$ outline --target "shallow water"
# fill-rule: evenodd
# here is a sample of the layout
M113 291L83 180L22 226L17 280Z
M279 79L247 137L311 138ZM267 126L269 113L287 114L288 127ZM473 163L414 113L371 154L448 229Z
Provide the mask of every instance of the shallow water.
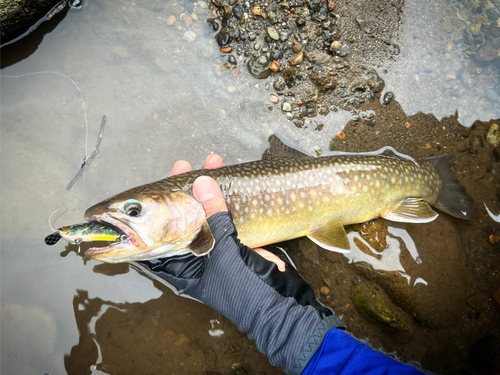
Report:
M172 27L165 23L170 14L179 15L186 6L168 1L131 2L88 1L82 10L70 12L43 41L31 56L1 71L1 218L2 372L12 374L103 373L124 373L118 363L137 372L150 360L156 363L149 371L156 373L167 366L167 373L200 373L206 370L230 371L240 366L256 373L277 373L234 326L215 312L192 301L174 296L161 284L120 266L107 268L93 261L86 263L71 250L64 258L59 254L65 250L63 241L52 247L45 246L43 238L50 233L49 216L58 208L67 210L53 225L57 227L82 221L85 209L106 197L130 187L165 177L177 159L187 159L196 168L200 168L207 153L216 152L229 164L258 159L266 147L268 137L281 125L289 126L281 112L268 110L269 94L264 81L252 80L241 60L239 74L232 78L230 70L219 69L226 57L221 57L211 31L204 21L209 13L196 2L192 11L200 17L190 28L196 35L193 43L185 39L180 20ZM425 106L425 92L415 99L390 76L403 72L395 68L386 75L386 87L395 92L404 109L410 111L434 111L438 117L454 114L456 104L439 105L430 97L431 106ZM99 153L69 192L66 187L95 146L103 114L108 116ZM420 64L402 45L404 74L411 76L408 64ZM153 353L147 342L165 345L160 353ZM489 118L493 112L478 106L479 118ZM213 328L221 328L226 334L213 338L208 331ZM211 327L211 319L219 319L221 326ZM340 130L335 127L324 131L333 134ZM144 362L134 363L134 358L142 358ZM86 113L82 108L82 92Z

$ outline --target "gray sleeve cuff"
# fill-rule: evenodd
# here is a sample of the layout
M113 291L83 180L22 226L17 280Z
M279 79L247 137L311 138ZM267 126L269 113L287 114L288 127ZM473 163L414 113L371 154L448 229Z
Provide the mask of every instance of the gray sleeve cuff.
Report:
M322 320L319 325L318 325L309 339L303 347L289 373L291 375L300 375L304 370L313 356L322 344L326 334L330 329L337 328L344 329L346 328L342 321L334 314Z

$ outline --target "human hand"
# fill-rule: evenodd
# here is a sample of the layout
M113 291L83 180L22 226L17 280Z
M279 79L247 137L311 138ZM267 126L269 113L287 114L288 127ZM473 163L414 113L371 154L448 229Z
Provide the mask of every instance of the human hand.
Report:
M237 232L217 182L208 176L201 176L194 181L192 193L202 203L207 215L207 221L214 237L215 243L213 250L206 255L199 257L192 254L139 262L149 270L177 287L180 294L185 293L207 304L237 324L240 330L245 331L250 339L255 339L258 349L267 355L271 364L281 366L287 373L300 373L321 343L323 337L330 328L344 327L342 322L326 307L317 300L311 287L297 272L292 266L286 265L283 259L264 249L253 250L240 243L237 237ZM192 169L187 161L177 161L170 175L185 173ZM222 167L222 159L217 155L209 155L205 163L205 169Z

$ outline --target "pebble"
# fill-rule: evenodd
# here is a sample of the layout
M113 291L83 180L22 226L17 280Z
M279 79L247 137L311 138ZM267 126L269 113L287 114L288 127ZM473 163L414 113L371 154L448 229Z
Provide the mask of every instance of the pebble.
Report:
M280 38L280 36L278 32L274 27L270 26L268 27L267 28L267 32L269 36L272 40L278 41Z
M497 147L500 143L500 128L498 124L494 123L490 126L490 127L486 136L486 139L488 143L494 147Z
M333 52L338 53L340 52L342 48L342 44L340 42L336 41L334 41L331 45L330 47Z
M279 100L279 97L274 94L271 94L270 96L270 100L275 104L277 104Z
M226 46L230 43L231 39L229 33L225 31L220 31L216 36L216 40L219 45L221 48Z
M322 286L320 290L323 295L328 295L330 293L330 289L326 286Z
M452 58L451 54L447 53L445 53L444 56L445 60L450 60Z
M476 310L483 310L487 308L488 306L488 299L484 294L480 293L477 293L467 298L467 302L469 306Z
M273 72L277 72L278 71L280 66L279 64L275 59L270 65L270 67L269 67Z
M390 104L393 98L394 98L394 94L391 92L386 92L383 97L383 104L386 105Z
M269 68L269 64L266 57L264 55L258 56L253 58L248 61L247 66L248 71L257 79L264 79L270 76L271 72Z
M193 21L189 15L185 14L181 14L180 17L180 19L182 19L186 26L187 27L192 26L190 25L194 22Z
M303 59L303 52L299 52L291 58L289 59L289 63L294 66L299 64L302 63Z
M227 89L228 92L231 93L235 92L236 91L236 87L233 86L229 86Z
M167 20L167 25L171 25L175 24L176 20L175 16L171 15L173 16L170 16Z
M183 34L183 39L191 43L195 41L196 37L196 34L192 31L190 30Z
M234 15L239 19L241 19L244 13L244 12L243 8L239 5L235 5L232 10Z
M491 88L486 91L486 97L489 101L493 102L497 101L498 97L498 94Z
M220 51L224 53L230 53L232 51L232 47L230 46L222 48L221 49Z
M279 77L275 79L273 83L273 87L279 92L285 90L286 86L286 82L285 81L282 77Z
M302 46L298 42L294 40L292 43L292 47L291 47L293 52L296 53L297 53L301 52L302 48Z
M285 112L291 112L292 108L291 109L291 104L287 102L284 102L282 105L282 111Z

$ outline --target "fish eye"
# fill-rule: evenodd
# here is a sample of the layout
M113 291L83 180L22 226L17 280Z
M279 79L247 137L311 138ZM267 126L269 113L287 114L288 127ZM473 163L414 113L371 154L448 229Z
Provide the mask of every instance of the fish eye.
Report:
M125 201L124 208L123 212L129 216L135 217L140 215L142 211L142 207L141 203L135 200L130 200L126 202Z

